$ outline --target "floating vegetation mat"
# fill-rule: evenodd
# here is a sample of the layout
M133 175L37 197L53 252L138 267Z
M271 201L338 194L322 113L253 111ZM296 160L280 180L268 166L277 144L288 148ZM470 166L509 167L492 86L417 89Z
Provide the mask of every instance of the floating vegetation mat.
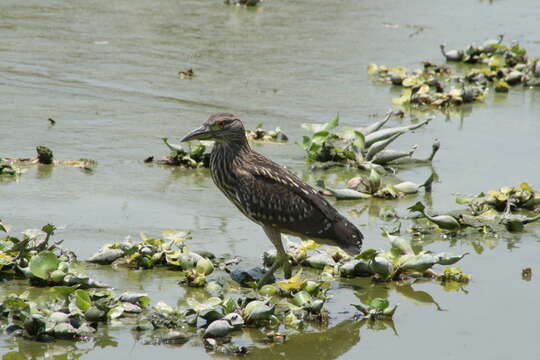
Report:
M493 190L473 196L456 195L457 204L466 204L467 208L463 210L458 210L450 214L444 214L434 215L427 212L424 204L418 202L408 209L417 213L425 222L419 222L411 228L411 232L418 234L430 233L430 224L441 230L450 234L469 229L477 230L484 233L499 234L506 232L520 232L524 230L526 225L540 220L539 208L540 210L540 193L535 190L527 183L523 183L516 187L504 187L498 190ZM522 212L516 215L517 211Z
M60 339L90 341L97 336L100 324L110 324L131 329L135 337L144 344L159 345L181 345L189 341L203 345L210 352L233 354L245 354L254 346L261 347L261 343L248 343L240 337L243 329L258 332L266 345L285 342L290 334L328 326L329 313L325 306L335 285L341 279L357 277L370 280L374 284L381 282L403 287L419 279L439 281L444 287L451 283L456 290L469 281L469 277L459 270L448 268L438 275L432 268L437 265L451 265L462 259L465 254L434 253L424 250L402 237L384 232L390 242L389 250L368 249L353 259L339 248L321 247L312 241L287 244L289 258L295 267L295 274L290 279L276 280L259 288L255 285L265 272L264 268L244 269L238 266L239 259L218 256L204 251L192 251L187 245L191 238L189 233L167 229L159 239L142 234L140 241L126 240L105 245L87 260L97 266L109 266L126 271L139 270L151 271L154 267L164 267L178 273L178 286L199 287L203 296L189 295L175 306L150 298L147 294L116 291L84 275L85 263L77 261L75 254L63 248L61 242L51 243L56 227L49 224L38 230L27 230L20 239L7 234L0 242L0 277L5 281L27 281L41 289L37 297L36 291L6 294L0 297L0 324L3 332L13 337L42 342L50 342ZM387 299L357 291L358 303L352 304L353 318L361 326L395 329L392 320L398 304L390 305ZM276 258L275 251L266 251L263 257L264 266L271 266ZM9 232L10 226L0 222L0 231Z
M10 157L0 158L0 180L8 178L16 178L26 171L26 166L37 164L55 166L72 166L80 169L87 173L93 173L97 163L96 161L89 159L85 159L61 161L54 159L53 151L49 148L45 146L37 146L36 149L37 156L34 158L18 158Z
M412 146L410 150L391 150L386 148L400 136L427 125L431 120L431 118L411 125L388 128L383 127L392 116L403 116L403 112L397 112L389 112L384 119L375 122L363 128L344 127L338 130L339 122L339 116L327 123L321 124L302 124L303 128L313 133L311 136L304 136L302 143L298 145L306 152L307 160L312 163L314 167L325 169L335 166L350 166L362 169L370 170L374 169L380 174L388 173L388 168L408 164L430 164L440 147L439 141L435 141L431 154L424 159L412 158L418 146Z
M398 98L393 99L393 104L401 106L428 107L442 108L483 101L490 88L497 92L508 92L512 86L521 85L528 87L540 86L540 62L538 58L527 56L526 50L517 43L506 45L502 44L503 37L501 36L496 40L488 40L482 46L470 45L464 50L446 50L445 46L441 44L441 52L449 62L460 62L471 65L464 74L456 75L447 65L437 65L425 60L421 69L411 70L401 66L394 67L372 64L368 65L368 73L373 81L385 83L403 87L402 95Z

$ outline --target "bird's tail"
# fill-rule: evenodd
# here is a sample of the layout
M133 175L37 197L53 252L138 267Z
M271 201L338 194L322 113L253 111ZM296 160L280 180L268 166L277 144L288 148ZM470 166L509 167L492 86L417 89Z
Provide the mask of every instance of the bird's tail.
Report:
M334 239L339 247L346 251L349 255L353 256L360 253L363 242L363 235L357 227L346 219L347 218L343 218L335 224L333 229L335 235Z

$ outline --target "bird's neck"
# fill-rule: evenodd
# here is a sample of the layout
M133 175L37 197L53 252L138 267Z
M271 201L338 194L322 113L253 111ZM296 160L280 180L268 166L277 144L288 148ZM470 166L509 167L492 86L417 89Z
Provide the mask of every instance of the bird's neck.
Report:
M221 167L230 167L235 160L252 151L250 147L246 137L244 136L243 138L232 141L216 141L213 148L211 155L211 162L217 165L216 162L219 162Z

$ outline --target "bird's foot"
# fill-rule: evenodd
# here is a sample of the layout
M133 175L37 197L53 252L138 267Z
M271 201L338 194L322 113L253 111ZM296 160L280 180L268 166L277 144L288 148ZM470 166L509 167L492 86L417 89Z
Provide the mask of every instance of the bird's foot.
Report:
M278 268L282 266L283 262L283 258L277 258L273 265L257 283L257 288L259 289L266 284L269 283L274 273Z
M291 278L292 274L292 267L287 255L283 262L283 268L285 280Z

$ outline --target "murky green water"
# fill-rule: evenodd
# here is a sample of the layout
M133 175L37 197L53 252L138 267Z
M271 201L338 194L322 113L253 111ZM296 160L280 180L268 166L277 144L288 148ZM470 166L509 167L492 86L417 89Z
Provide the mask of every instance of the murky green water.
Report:
M249 128L262 121L268 127L281 126L292 140L288 145L257 145L257 149L313 182L320 174L310 174L301 150L293 143L302 137L301 122L325 122L339 112L343 123L360 127L385 113L397 91L367 81L367 63L413 66L425 58L440 62L439 43L460 47L505 33L507 39L516 39L535 56L540 56L540 38L537 27L540 11L536 1L389 1L268 1L256 9L228 7L217 1L144 0L88 1L83 2L2 0L0 7L0 135L0 156L31 156L37 144L50 146L58 159L92 158L100 162L93 176L71 167L32 167L16 182L0 184L0 217L20 231L49 221L66 227L57 237L84 259L103 244L141 233L159 234L165 227L193 230L192 248L239 255L247 265L259 264L260 250L271 247L263 232L237 212L215 188L207 172L164 168L142 163L146 156L167 154L160 137L178 138L217 110L238 113ZM393 357L428 359L540 357L536 341L540 327L538 266L540 226L531 226L525 233L499 238L465 237L451 243L435 238L430 250L473 253L459 264L474 280L462 291L447 292L434 281L408 286L374 285L360 279L342 282L327 307L332 315L329 328L291 336L285 344L252 349L250 358L315 359ZM416 141L427 154L435 136L443 146L433 166L440 178L429 201L437 212L455 209L452 193L473 193L526 181L540 188L540 170L536 159L540 149L540 91L513 89L509 94L490 96L485 104L468 107L450 117L439 116L428 127L396 142L399 148ZM30 359L68 353L90 359L114 358L205 358L209 356L197 341L180 347L146 346L136 341L128 329L102 327L94 341L78 344L66 342L40 344L0 337L0 353L18 350ZM147 291L153 299L176 304L187 292L177 284L174 271L126 272L94 267L90 273L116 288ZM379 233L381 210L393 207L402 216L417 197L397 201L343 202L336 206L351 217L366 235L365 247L388 247ZM376 330L352 320L355 288L401 303L394 320L395 329ZM399 172L400 178L421 183L431 171L425 167ZM194 80L181 80L176 73L191 67L196 71ZM521 268L533 267L532 282L521 280ZM13 284L0 286L0 294L14 288ZM58 122L53 128L48 125L49 116ZM364 204L369 208L358 215Z

